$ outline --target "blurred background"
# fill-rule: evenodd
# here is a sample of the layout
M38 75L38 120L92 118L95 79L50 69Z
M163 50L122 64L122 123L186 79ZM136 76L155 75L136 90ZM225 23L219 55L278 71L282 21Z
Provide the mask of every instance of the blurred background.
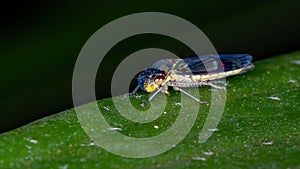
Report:
M299 11L300 1L296 0L260 0L242 1L238 0L216 1L209 0L191 1L179 1L171 0L146 2L134 1L111 1L103 2L79 1L75 2L66 0L59 1L13 0L5 3L1 1L0 10L0 76L1 80L0 87L0 133L16 128L40 118L72 108L72 75L77 56L87 39L96 31L104 25L113 20L126 15L139 12L163 12L179 16L191 22L200 28L209 38L219 53L249 53L253 55L255 61L300 49L300 16ZM104 59L96 80L96 91L98 99L110 97L110 83L113 72L122 59L135 51L145 48L153 47L162 48L183 57L193 56L192 52L182 43L164 36L147 34L132 37L124 40L114 46Z

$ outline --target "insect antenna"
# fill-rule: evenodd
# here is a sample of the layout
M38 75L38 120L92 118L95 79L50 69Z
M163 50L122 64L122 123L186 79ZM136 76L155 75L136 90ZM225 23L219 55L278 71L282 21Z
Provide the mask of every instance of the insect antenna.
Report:
M135 76L126 76L129 78L138 80L136 79L138 79L137 75Z

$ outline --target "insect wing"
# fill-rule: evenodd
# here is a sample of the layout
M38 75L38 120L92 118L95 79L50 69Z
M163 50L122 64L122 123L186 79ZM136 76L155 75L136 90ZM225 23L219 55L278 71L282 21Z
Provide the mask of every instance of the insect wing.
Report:
M151 67L152 68L159 69L165 71L165 73L169 72L172 68L174 64L180 60L182 59L162 59L154 63Z
M221 54L223 55L219 55L221 60L223 64L224 70L225 72L228 71L239 69L251 65L252 60L252 56L248 54Z
M193 74L205 74L209 72L212 72L223 71L222 65L218 57L214 55L208 55L206 56L196 57L181 59L162 59L158 61L151 66L152 68L156 68L162 70L164 70L166 73L173 68L176 74L184 75Z
M159 69L165 71L166 73L173 68L176 74L183 75L187 75L191 74L195 75L202 74L208 74L217 73L225 71L230 71L238 69L249 66L250 65L252 60L252 56L248 54L221 54L219 55L206 55L198 57L187 58L183 59L162 59L154 63L154 64L150 67Z
M176 63L175 70L176 74L186 75L187 74L195 74L193 75L201 74L205 74L215 72L220 72L224 69L222 69L222 65L218 57L213 55L206 55L208 56L195 57L182 59L177 65Z

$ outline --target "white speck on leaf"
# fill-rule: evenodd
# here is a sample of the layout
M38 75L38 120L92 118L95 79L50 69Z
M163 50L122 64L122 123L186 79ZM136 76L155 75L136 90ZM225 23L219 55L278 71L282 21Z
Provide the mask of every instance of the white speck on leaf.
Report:
M27 138L24 139L27 140L29 142L34 143L32 144L37 144L38 142L38 141L33 139Z
M79 145L83 147L86 146L95 146L97 144L93 142L91 142L87 144L81 144Z
M80 160L81 162L85 162L86 160L86 158L81 158Z
M143 96L141 95L135 95L136 100L137 99L139 99Z
M295 64L300 65L300 60L293 60L290 62Z
M178 105L182 105L180 104L182 103L178 102L179 103L175 102L176 107Z
M93 146L97 144L93 142L92 142L87 145L89 146Z
M212 131L212 132L220 130L218 128L214 128L212 129L208 129L208 131Z
M68 164L63 165L65 166L59 166L59 169L68 169L69 165L68 167Z
M154 128L157 129L160 127L156 125L155 126L154 124Z
M210 156L214 154L215 153L209 151L207 152L203 152L204 155Z
M111 109L107 106L103 106L104 109L108 111Z
M273 141L269 141L271 142L264 142L261 144L266 145L273 145Z
M281 100L279 97L271 96L269 97L267 97L273 100L277 100L277 101Z
M27 145L26 146L27 149L32 149L32 147Z
M119 131L124 130L122 128L114 127L109 127L111 128L107 128L107 130L112 131Z
M192 160L206 161L206 158L202 157L193 157Z
M297 83L297 80L291 79L288 81L291 83Z

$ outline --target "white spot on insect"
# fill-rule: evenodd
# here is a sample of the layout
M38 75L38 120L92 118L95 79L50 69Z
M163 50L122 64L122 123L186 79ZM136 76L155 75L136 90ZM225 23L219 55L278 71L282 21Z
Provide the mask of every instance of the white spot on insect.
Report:
M217 128L211 128L213 129L208 129L208 131L212 131L212 132L220 130Z
M160 127L156 125L155 126L154 124L154 128L157 129Z
M114 127L109 127L111 128L107 128L107 130L112 131L119 131L124 130L122 128Z
M277 100L277 101L281 100L279 97L271 96L269 97L267 97L273 100Z
M273 141L269 141L271 142L264 142L261 144L266 145L273 145Z
M192 160L205 161L206 161L206 158L202 157L193 157Z
M59 166L59 169L68 169L69 165L68 167L68 164L66 164L62 166Z

